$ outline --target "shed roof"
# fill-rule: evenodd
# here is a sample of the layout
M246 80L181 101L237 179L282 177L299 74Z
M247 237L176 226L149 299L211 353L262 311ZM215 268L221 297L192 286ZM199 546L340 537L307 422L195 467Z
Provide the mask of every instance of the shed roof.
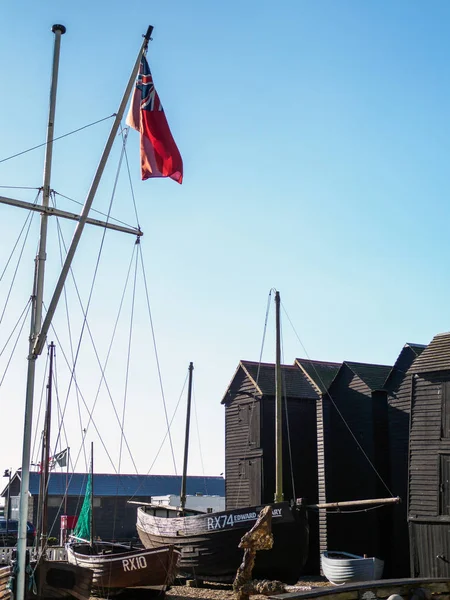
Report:
M348 366L369 388L372 391L384 389L384 384L393 366L379 365L345 361L344 364Z
M255 386L254 392L256 395L275 396L275 365L271 363L263 363L248 361L240 361L237 369L233 377L221 402L225 404L230 401L233 396L239 393L239 389L244 375L248 376ZM281 365L282 374L283 394L290 398L317 399L317 394L314 388L301 369L296 365Z
M133 496L143 496L147 497L155 495L179 494L181 487L181 476L169 475L143 475L121 474L94 474L94 495L101 497L110 496L123 496L129 498ZM187 495L200 494L225 496L225 481L223 477L217 476L187 476ZM88 475L84 473L69 473L68 495L77 496L84 494ZM49 486L49 495L64 495L66 486L66 473L55 473L50 473ZM29 490L32 495L38 495L39 491L40 472L30 472ZM1 495L5 497L8 485L3 491ZM17 472L12 480L18 476Z
M389 386L393 378L395 373L399 373L405 374L417 358L425 350L426 346L421 344L406 343L402 349L384 384L385 388Z
M317 394L313 387L303 372L295 365L281 365L283 392L287 397L294 398L310 398L317 399ZM258 388L263 395L275 396L275 365L271 364L245 361L239 362L252 380L258 381Z
M416 373L450 370L450 332L437 334L429 344L415 361L411 368L411 372Z
M327 362L300 358L296 358L295 362L297 363L307 376L311 382L315 385L320 393L326 392L337 374L342 363Z

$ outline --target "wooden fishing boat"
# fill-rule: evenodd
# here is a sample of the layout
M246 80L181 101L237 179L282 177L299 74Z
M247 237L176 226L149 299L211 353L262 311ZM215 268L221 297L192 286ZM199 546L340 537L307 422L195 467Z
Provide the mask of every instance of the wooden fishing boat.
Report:
M88 569L81 566L70 564L66 561L50 560L45 557L40 557L38 561L31 561L30 564L33 575L33 581L28 580L29 587L27 595L29 599L38 597L40 600L60 598L62 599L69 598L75 598L78 600L86 600L90 598L92 585L92 572Z
M139 507L137 513L137 531L145 548L152 548L167 544L175 544L181 549L180 572L193 577L216 579L233 578L244 554L238 547L241 538L255 523L262 506L252 506L203 515L187 516L184 510L183 498L185 491L182 483L180 515L174 518L165 518L157 515L158 507L148 505ZM280 315L280 296L277 290L275 294L276 316L276 411L275 416L276 438L276 482L275 501L272 505L272 528L274 543L271 550L258 553L253 571L255 578L279 579L289 584L297 581L308 556L309 532L306 508L299 502L283 502L282 479L282 454L281 431L282 409ZM183 482L186 478L189 428L190 402L193 368L191 362L187 413L185 453L183 471Z
M180 573L199 578L220 579L233 578L242 559L243 552L238 547L241 537L255 524L262 506L255 506L239 509L192 516L165 518L154 516L159 507L139 506L137 517L137 530L143 545L147 548L158 547L165 543L175 544L181 550ZM308 526L306 510L302 505L291 505L287 502L272 504L272 529L274 540L273 549L258 553L253 571L255 578L279 579L286 582L296 582L306 559L308 548Z
M135 548L129 545L98 541L94 541L94 520L93 516L94 490L93 459L93 444L91 444L91 466L84 500L75 530L66 548L69 564L90 569L93 574L93 591L104 598L121 592L125 589L140 587L153 587L164 592L172 583L177 573L177 568L181 552L172 545L168 545L154 549Z
M164 591L172 584L176 575L180 551L173 546L167 546L154 549L140 549L122 545L103 542L95 542L91 545L86 543L75 543L67 546L68 559L71 564L90 569L93 573L93 590L97 595L106 596L118 593L126 589L140 587L151 587Z
M340 585L345 583L361 581L371 581L381 579L384 566L384 561L374 557L368 557L360 556L345 552L340 552L326 551L321 554L321 562L322 570L326 578L332 583L336 585Z

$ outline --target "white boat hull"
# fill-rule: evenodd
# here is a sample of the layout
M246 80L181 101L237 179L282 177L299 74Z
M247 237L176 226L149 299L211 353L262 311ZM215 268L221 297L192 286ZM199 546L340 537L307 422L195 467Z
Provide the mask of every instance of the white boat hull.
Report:
M322 570L326 578L334 585L340 585L351 582L365 581L369 581L381 579L384 566L384 561L373 557L368 558L344 552L337 552L327 551L322 553L321 558L321 562Z

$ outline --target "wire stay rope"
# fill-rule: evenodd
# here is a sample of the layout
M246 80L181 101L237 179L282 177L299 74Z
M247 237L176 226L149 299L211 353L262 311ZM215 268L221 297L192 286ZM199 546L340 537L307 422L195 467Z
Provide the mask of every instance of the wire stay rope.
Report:
M22 317L22 322L19 329L17 336L10 354L5 368L2 376L0 380L0 388L3 383L10 364L23 330L29 311L31 307L31 299L19 318L19 320L13 330L13 331L7 341L7 345L11 338ZM6 348L6 344L4 348Z
M198 442L200 459L205 489L206 494L208 494L207 482L204 465L203 456L199 426L199 423L197 409L197 405L195 391L195 382L193 382L193 395L192 393L193 401L194 413L196 425L197 438Z
M15 243L6 262L5 266L0 276L0 281L2 281L10 262L11 261L17 246L22 235L26 227L28 221L30 221L26 234L25 241L28 236L29 231L34 214L31 210L27 216L18 235ZM33 204L37 205L38 200L40 192L38 193ZM23 250L23 246L20 255L21 257Z
M255 390L251 404L251 408L246 440L244 456L242 460L246 462L248 455L248 448L250 448L250 438L252 429L253 417L254 415L258 391L259 380L264 349L269 315L273 289L269 291L266 307L264 323L257 370L254 386ZM237 491L235 508L239 508L244 477L239 479L238 491Z
M150 474L165 444L165 442L168 436L174 419L176 415L184 393L188 380L188 374L186 374L185 380L175 408L169 423L169 428L166 430L157 452L146 474L146 476ZM130 499L130 500L136 496L139 490L143 486L140 484L136 491Z
M314 363L310 357L293 324L282 303L283 310L304 352L324 390L326 390L325 394L337 412L343 423L346 428L355 442L357 446L364 456L377 477L390 495L394 497L392 492L382 477L359 441L351 429L344 416L328 391L320 375L316 369Z
M98 272L100 260L102 253L106 236L106 227L103 232L95 266L93 277L85 309L82 308L83 316L83 320L81 329L73 362L72 377L67 392L66 405L77 364L85 329L89 327L87 322L87 318L92 299L94 289ZM122 162L124 155L124 148L122 148L116 172L114 183L107 214L107 221L109 221L109 217L111 213L112 206L114 201ZM94 350L99 361L99 359L94 344ZM73 271L71 270L72 279L73 277Z
M140 243L138 246L138 251L140 255L141 261L147 307L152 336L153 344L155 355L160 387L162 398L168 434L175 474L177 474L175 456L170 428L163 384L159 358L151 310L150 305L148 287L143 260L143 256Z
M45 146L49 144L79 132L116 116L114 112L113 114L96 121L67 133L52 139L30 148L5 158L0 159L0 163L8 161Z

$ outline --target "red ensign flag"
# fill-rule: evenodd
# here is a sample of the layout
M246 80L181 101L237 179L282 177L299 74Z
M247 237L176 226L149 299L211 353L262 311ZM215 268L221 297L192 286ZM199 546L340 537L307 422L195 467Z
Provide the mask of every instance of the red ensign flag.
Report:
M144 55L141 60L140 69L126 123L140 132L141 175L143 180L153 177L169 177L181 184L183 176L183 165L180 153L173 138L158 95L155 89L148 63Z

